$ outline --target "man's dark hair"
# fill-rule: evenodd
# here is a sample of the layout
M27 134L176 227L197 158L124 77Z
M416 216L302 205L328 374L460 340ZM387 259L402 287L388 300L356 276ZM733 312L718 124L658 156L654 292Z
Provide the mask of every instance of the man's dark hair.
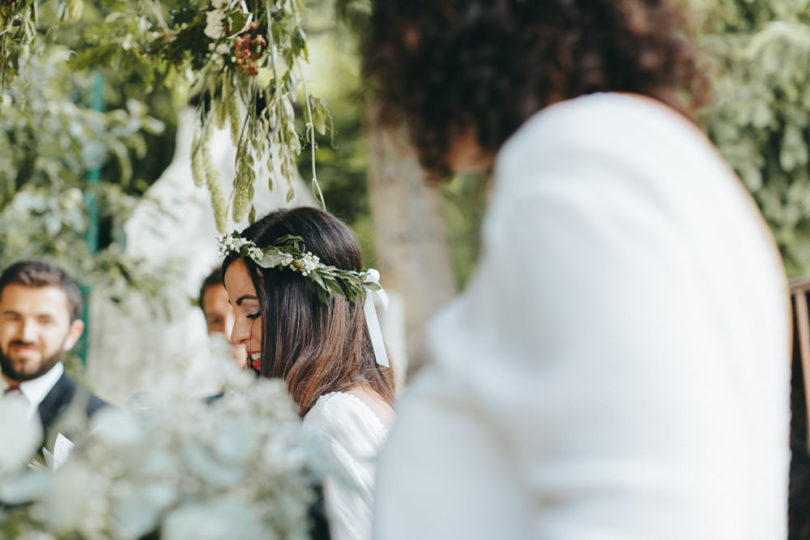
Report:
M492 154L535 112L556 102L598 92L623 92L647 95L686 113L708 101L710 83L700 68L695 47L686 39L686 13L667 0L375 0L369 26L363 34L364 71L376 85L376 95L384 123L397 124L404 119L423 166L442 178L449 172L448 155L450 143L466 134L472 134L481 149Z
M0 276L0 298L7 285L15 284L30 287L45 287L50 286L59 288L66 294L70 318L70 322L80 319L82 310L82 300L81 291L78 285L64 270L53 264L43 261L28 260L15 263L5 269Z
M199 291L198 300L198 305L205 315L204 301L204 297L207 289L212 286L218 285L223 286L223 274L221 266L216 266L211 272L203 281Z

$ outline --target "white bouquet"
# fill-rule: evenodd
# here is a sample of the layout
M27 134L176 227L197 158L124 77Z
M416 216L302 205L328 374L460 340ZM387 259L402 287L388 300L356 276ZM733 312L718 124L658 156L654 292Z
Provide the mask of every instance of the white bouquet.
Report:
M325 472L326 455L316 440L304 433L295 407L280 381L257 379L224 363L225 395L209 404L177 394L141 395L129 410L104 409L95 416L95 426L88 438L77 442L69 458L58 470L20 470L19 463L39 433L19 437L13 446L0 441L0 500L18 505L0 511L0 537L34 540L78 540L159 538L163 540L210 539L304 539L309 537L308 512L316 499L315 488ZM0 402L0 424L11 421L19 411L11 410L12 402ZM25 431L16 419L15 433ZM6 426L0 425L0 432L9 433Z

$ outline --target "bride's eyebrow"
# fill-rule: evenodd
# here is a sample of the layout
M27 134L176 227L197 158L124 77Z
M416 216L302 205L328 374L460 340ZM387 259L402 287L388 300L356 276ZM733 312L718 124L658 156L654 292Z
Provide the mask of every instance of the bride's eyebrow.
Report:
M245 300L254 300L258 301L258 300L257 296L253 295L244 295L235 301L237 306L241 306L242 302Z

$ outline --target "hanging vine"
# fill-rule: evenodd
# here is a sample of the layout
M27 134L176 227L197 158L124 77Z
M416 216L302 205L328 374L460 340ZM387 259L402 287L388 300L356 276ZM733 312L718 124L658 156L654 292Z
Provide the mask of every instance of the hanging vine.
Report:
M219 230L226 231L230 220L241 223L253 214L252 204L257 178L265 178L271 190L286 186L288 202L294 196L293 181L297 173L296 163L303 146L296 125L296 104L298 88L305 87L299 66L308 59L305 34L302 25L303 4L298 0L214 0L211 4L198 9L187 5L172 10L164 32L149 42L148 48L158 53L176 69L189 68L192 74L192 93L198 95L203 106L199 107L199 130L192 149L193 175L197 184L209 187ZM236 149L236 174L230 202L230 217L209 154L213 128L229 126ZM303 110L307 138L314 149L314 131L325 132L326 109L322 101L307 96ZM321 194L313 161L313 192ZM154 12L161 13L158 4Z
M218 228L224 232L232 221L240 223L252 215L256 181L267 181L271 189L286 189L288 202L294 197L293 180L298 173L296 165L304 137L313 148L312 189L320 203L324 204L314 167L315 132L325 133L328 114L322 101L306 93L300 64L308 61L306 36L302 26L304 7L301 0L213 0L209 1L157 0L106 0L101 2L102 20L82 28L85 34L70 61L71 67L77 70L112 68L130 70L142 78L147 89L162 84L185 85L190 89L188 98L198 102L199 120L193 146L192 164L195 183L209 187ZM18 69L20 58L39 35L47 33L51 29L38 27L37 9L48 4L48 0L0 0L0 71L3 81L12 78ZM211 159L211 139L215 127L229 127L236 150L235 176L230 201L226 197ZM79 18L83 0L60 0L55 3L62 19ZM303 118L305 134L300 134L295 122L299 116ZM300 88L306 102L296 108Z

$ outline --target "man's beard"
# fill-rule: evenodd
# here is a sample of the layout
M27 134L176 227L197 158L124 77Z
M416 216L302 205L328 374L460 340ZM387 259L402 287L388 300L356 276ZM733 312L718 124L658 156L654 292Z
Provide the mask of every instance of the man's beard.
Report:
M0 369L3 375L9 379L20 382L36 379L50 370L57 362L61 360L62 352L61 346L55 353L41 362L39 369L32 373L21 373L15 370L12 359L8 356L0 349ZM9 347L15 344L21 344L21 342L11 342Z

